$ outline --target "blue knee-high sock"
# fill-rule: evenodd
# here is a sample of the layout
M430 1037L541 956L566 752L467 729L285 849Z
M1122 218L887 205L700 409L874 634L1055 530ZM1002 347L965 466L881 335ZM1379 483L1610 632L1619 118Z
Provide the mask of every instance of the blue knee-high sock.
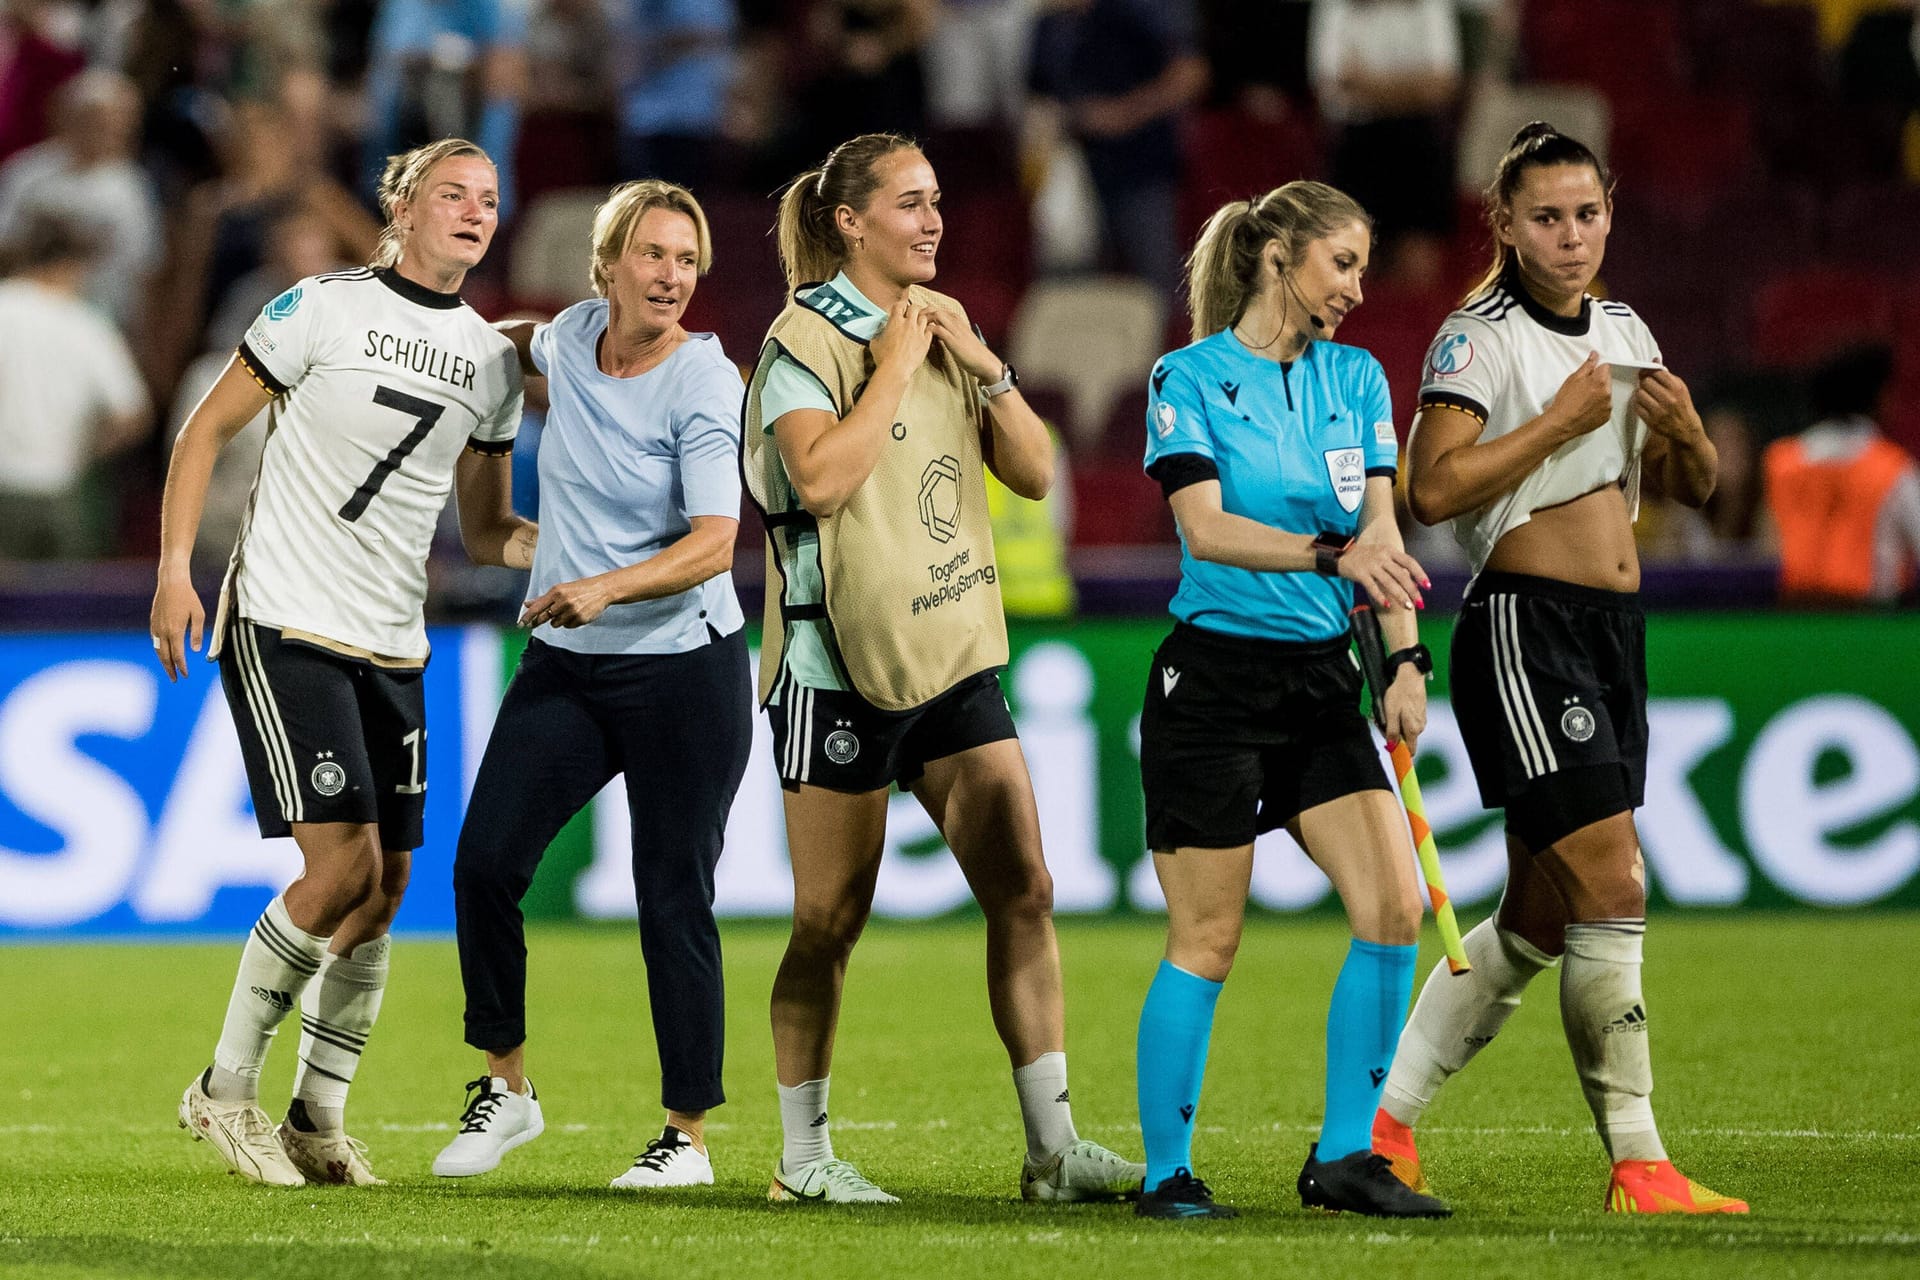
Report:
M1201 978L1163 959L1151 984L1140 1018L1137 1047L1137 1089L1147 1168L1144 1184L1150 1191L1182 1167L1190 1168L1193 1125L1204 1076L1215 1005L1223 984Z
M1325 1108L1317 1155L1321 1161L1336 1160L1371 1147L1371 1126L1407 1015L1416 961L1416 947L1379 944L1354 939L1333 991L1327 1025Z

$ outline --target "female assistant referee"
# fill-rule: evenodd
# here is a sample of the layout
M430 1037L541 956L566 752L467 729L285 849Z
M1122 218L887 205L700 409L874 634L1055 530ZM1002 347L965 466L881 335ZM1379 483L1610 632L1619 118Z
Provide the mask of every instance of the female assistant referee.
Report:
M1370 1148L1368 1130L1411 994L1421 906L1409 833L1358 705L1361 679L1348 654L1348 616L1359 585L1379 608L1391 652L1387 731L1412 745L1425 727L1427 658L1414 623L1426 575L1403 548L1392 510L1397 447L1384 372L1369 353L1327 341L1360 301L1372 236L1368 215L1346 194L1317 182L1295 182L1216 212L1203 231L1189 264L1194 343L1163 357L1152 372L1145 467L1172 503L1184 544L1173 631L1153 657L1140 729L1148 842L1169 909L1169 943L1139 1019L1138 1094L1149 1172L1136 1212L1153 1218L1234 1217L1191 1172L1190 1149L1215 1004L1239 944L1257 834L1284 826L1335 884L1355 934L1329 1007L1324 1124L1298 1181L1304 1205L1394 1217L1447 1216L1447 1206L1400 1183Z
M1445 323L1429 350L1409 457L1410 507L1423 524L1449 520L1475 571L1452 642L1452 701L1486 808L1504 808L1511 873L1498 911L1465 936L1471 974L1429 976L1406 1030L1374 1128L1374 1145L1412 1187L1424 1186L1412 1129L1442 1083L1495 1037L1535 974L1560 962L1562 1020L1585 1095L1614 1168L1606 1204L1612 1212L1746 1212L1746 1204L1691 1183L1669 1162L1650 1107L1652 1080L1641 972L1645 909L1644 868L1631 812L1642 803L1648 746L1643 617L1637 598L1639 570L1632 530L1642 476L1688 506L1700 507L1714 490L1717 459L1683 381L1665 369L1651 333L1630 307L1586 293L1602 264L1612 213L1610 177L1586 145L1539 122L1517 133L1487 193L1495 255L1485 278Z

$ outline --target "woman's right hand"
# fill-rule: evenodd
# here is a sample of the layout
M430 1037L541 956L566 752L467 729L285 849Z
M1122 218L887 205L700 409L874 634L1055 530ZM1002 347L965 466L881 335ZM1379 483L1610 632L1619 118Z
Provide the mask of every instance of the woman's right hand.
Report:
M1428 575L1413 557L1404 551L1378 543L1358 543L1340 555L1338 561L1338 575L1354 583L1365 591L1377 608L1385 612L1396 607L1424 608L1424 600L1420 587L1430 584Z
M919 368L928 354L933 335L929 315L930 308L913 303L904 295L889 312L885 327L870 343L869 349L877 369L897 367L900 373L909 375Z
M1600 361L1597 352L1590 352L1587 360L1565 380L1548 406L1548 411L1555 416L1565 438L1571 440L1592 431L1611 419L1613 407L1610 366Z
M188 578L163 578L156 591L150 616L150 632L157 658L173 682L188 675L186 636L189 630L192 650L198 652L202 646L205 621L204 607Z

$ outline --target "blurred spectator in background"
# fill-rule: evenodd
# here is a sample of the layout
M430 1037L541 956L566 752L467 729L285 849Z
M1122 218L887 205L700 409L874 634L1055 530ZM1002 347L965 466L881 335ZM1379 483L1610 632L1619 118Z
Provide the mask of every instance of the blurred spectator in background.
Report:
M120 453L144 439L152 424L147 394L121 333L81 296L90 273L103 255L97 223L72 221L51 210L30 215L7 244L14 274L0 283L0 559L73 559L98 557L109 548L100 506L86 492L87 472L94 462Z
M737 17L732 0L623 0L629 11L621 42L620 103L621 148L620 175L623 179L654 177L698 190L712 174L716 147L722 134L735 63L733 47L737 34Z
M1912 0L1861 15L1839 57L1840 83L1844 96L1853 101L1879 110L1889 131L1903 137L1903 166L1908 180L1920 183L1920 0Z
M928 119L935 128L971 128L1018 125L1025 101L1031 23L1038 0L945 0L925 49Z
M801 48L786 53L799 67L791 115L792 126L783 148L786 172L795 171L848 138L871 132L889 132L919 138L926 127L926 79L921 49L933 31L938 0L813 0L804 6Z
M340 270L353 264L342 257L340 244L324 216L313 209L297 204L269 216L264 229L264 257L259 266L228 285L219 306L211 315L202 344L205 353L230 357L266 304L302 279Z
M59 88L85 65L84 54L52 38L48 30L48 5L41 0L6 0L0 7L0 162L48 137L51 101Z
M494 159L499 180L501 225L512 215L516 190L513 166L526 81L524 44L526 9L522 0L384 0L376 14L369 41L366 81L366 118L360 188L371 201L387 157L440 138L461 137L472 139Z
M1330 183L1350 193L1374 217L1381 249L1375 272L1420 290L1438 287L1444 280L1446 242L1455 218L1453 147L1450 123L1463 78L1459 21L1453 0L1314 0L1309 33L1309 69L1322 112L1334 131Z
M61 88L54 109L54 136L15 155L0 170L0 242L22 235L29 221L50 213L94 229L100 251L85 294L126 330L137 326L148 278L158 264L161 241L158 212L147 178L135 161L140 120L138 95L131 80L116 72L93 68L71 79Z
M1028 81L1042 113L1053 114L1082 149L1102 217L1107 248L1126 270L1144 279L1169 299L1177 294L1180 282L1180 247L1176 222L1178 185L1182 171L1180 113L1200 99L1209 81L1209 69L1199 50L1194 11L1189 0L1051 0L1035 26Z
M1275 121L1289 114L1297 103L1306 103L1310 90L1306 63L1307 31L1312 0L1198 0L1206 56L1212 70L1211 97L1220 105L1236 105L1259 120Z
M1878 343L1850 349L1832 358L1812 375L1808 396L1817 421L1798 435L1772 443L1763 455L1767 506L1778 536L1783 599L1809 603L1892 601L1911 589L1920 555L1920 470L1912 456L1884 438L1876 425L1881 399L1894 369L1892 348Z
M1462 72L1472 82L1507 83L1513 81L1518 55L1521 0L1456 0L1460 33Z
M616 85L620 46L610 0L533 0L527 24L525 46L527 85L515 167L519 200L525 208L547 191L587 186L610 187L616 174L619 131Z

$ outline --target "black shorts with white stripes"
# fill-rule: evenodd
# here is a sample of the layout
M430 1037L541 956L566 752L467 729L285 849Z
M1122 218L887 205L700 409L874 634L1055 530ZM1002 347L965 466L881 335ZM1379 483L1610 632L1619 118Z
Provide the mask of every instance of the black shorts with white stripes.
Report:
M219 659L223 687L240 740L258 825L264 837L288 836L294 823L378 823L384 850L412 850L421 844L427 772L423 671L383 667L301 641L284 639L279 630L237 618L231 625Z
M1452 706L1473 767L1484 807L1508 809L1509 826L1529 848L1538 849L1596 820L1639 807L1644 798L1648 743L1645 619L1636 594L1613 592L1527 575L1483 571L1470 587L1452 637L1450 676Z
M997 668L973 674L921 706L895 713L874 706L856 692L807 688L796 684L784 671L773 701L767 705L779 776L785 790L796 791L804 784L850 793L872 792L896 784L906 790L923 775L926 764L988 743L1017 737L1017 731L998 679Z

